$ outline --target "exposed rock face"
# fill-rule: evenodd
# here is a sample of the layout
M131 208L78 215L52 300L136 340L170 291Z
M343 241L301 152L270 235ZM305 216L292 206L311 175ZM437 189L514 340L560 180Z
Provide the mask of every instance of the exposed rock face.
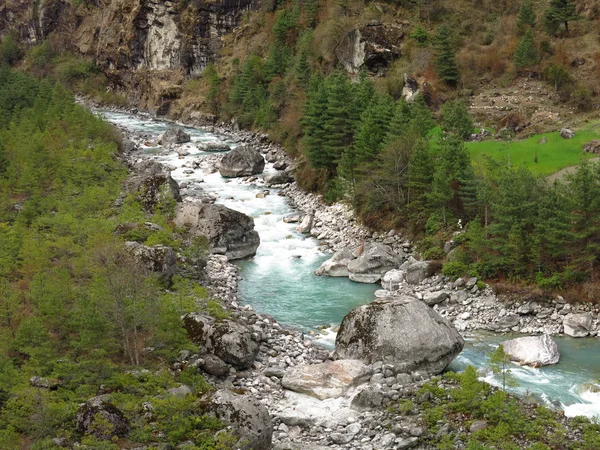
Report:
M222 177L241 177L259 174L263 172L265 165L265 160L258 150L250 146L240 146L222 158L218 168Z
M560 356L558 347L555 341L548 335L523 337L507 341L502 344L505 352L511 360L526 365L537 367L554 364L558 363Z
M342 277L349 277L348 266L349 262L353 260L353 255L351 250L347 248L335 253L330 259L326 261L315 271L315 275L319 276Z
M588 336L590 331L592 327L593 319L591 313L573 313L565 316L563 323L564 329L564 333L569 336L579 338Z
M177 227L188 228L191 234L205 236L211 245L213 253L225 254L231 260L243 258L255 255L260 243L260 237L254 229L254 220L244 214L221 205L198 203L186 203L177 206L174 222Z
M137 261L148 270L155 272L160 273L162 277L168 281L177 273L177 255L171 247L160 245L149 247L136 242L126 242L126 248L133 257Z
M191 141L190 135L179 128L170 128L162 135L158 143L162 145L179 144L186 143Z
M402 96L407 103L412 103L420 92L419 84L416 79L412 77L405 73L404 76L404 86L402 92Z
M79 408L76 417L77 428L81 434L90 435L103 440L109 440L113 437L123 437L129 432L130 428L129 422L120 410L106 400L104 396L99 396L90 399Z
M379 299L370 304L356 308L343 318L336 340L336 354L339 358L350 359L357 359L370 363L381 361L402 369L401 372L421 371L433 374L440 373L462 350L464 343L463 339L452 325L433 310L415 298L404 295L400 297L391 297Z
M283 377L282 384L284 388L297 392L313 396L322 400L329 398L336 398L342 396L350 388L368 380L372 374L371 368L360 361L354 360L338 360L331 362L326 362L321 364L307 365L301 365L288 369Z
M379 281L385 273L400 266L404 255L399 255L394 253L389 246L378 243L372 243L367 245L362 254L356 259L348 263L348 267L349 277L352 281L364 283L375 283Z
M144 161L134 166L135 175L129 177L126 182L125 189L127 192L137 194L139 200L147 211L153 212L156 205L162 200L164 195L171 195L178 203L182 200L178 184L171 176L169 171L161 164L155 161Z
M372 22L360 28L355 29L349 32L342 40L336 49L336 56L350 74L355 75L359 73L361 68L365 67L372 72L378 72L388 67L391 62L399 57L404 34L401 26L393 24L382 24L378 22Z
M216 320L210 316L194 313L190 313L183 317L184 326L193 342L199 345L201 350L216 356L225 362L243 370L251 366L259 350L260 337L249 328L237 322L230 320Z
M234 434L240 438L233 448L243 450L270 450L272 441L273 427L269 413L266 407L249 395L238 395L229 390L223 389L218 391L213 395L207 408L208 411L214 413L219 420L231 425Z

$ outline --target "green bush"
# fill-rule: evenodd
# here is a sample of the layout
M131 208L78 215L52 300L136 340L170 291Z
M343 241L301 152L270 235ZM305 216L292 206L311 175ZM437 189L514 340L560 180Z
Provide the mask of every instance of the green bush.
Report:
M7 34L4 38L0 44L0 63L5 63L9 65L13 65L21 59L23 53L17 41L12 34Z
M460 262L451 262L444 263L442 270L442 274L450 278L450 279L455 280L460 277L467 273L468 269L466 265Z

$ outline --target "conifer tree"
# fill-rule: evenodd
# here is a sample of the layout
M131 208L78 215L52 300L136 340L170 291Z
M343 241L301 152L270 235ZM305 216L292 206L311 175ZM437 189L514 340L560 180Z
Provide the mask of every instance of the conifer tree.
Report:
M443 82L450 86L457 86L460 80L460 76L456 60L454 47L452 42L452 38L450 28L446 25L439 26L439 28L434 40L435 52L435 63L438 75Z
M313 27L316 25L317 19L318 14L319 4L318 0L304 0L303 4L306 12L306 19L308 27Z
M454 134L463 139L468 139L473 131L473 123L466 106L462 101L452 101L444 104L443 109L443 122L446 131Z
M435 166L432 157L430 153L429 146L425 140L420 139L413 148L408 167L407 186L407 207L409 211L410 221L420 228L426 221L427 196L431 190L433 179Z
M443 165L437 164L435 168L430 191L425 194L429 208L432 212L432 216L430 219L437 216L441 219L443 226L446 226L450 217L449 210L449 203L454 196L454 194L450 186L450 180L446 171Z
M309 83L311 74L311 70L310 65L308 61L308 53L306 49L302 49L299 54L297 63L295 69L295 73L298 84L302 89L306 89Z
M518 16L517 21L517 27L520 35L524 34L528 30L534 28L536 23L536 15L530 2L526 2L520 7Z
M410 113L411 119L409 125L410 129L415 132L420 136L424 137L437 125L431 111L427 105L424 96L420 94L418 95L410 106Z
M544 20L546 29L549 34L555 35L558 31L561 25L564 25L565 33L569 35L569 22L580 19L580 17L576 12L576 6L574 0L550 0L550 4L548 9L545 14Z
M327 113L328 95L327 88L323 79L318 75L314 75L310 81L308 89L307 98L301 123L304 134L304 145L305 153L314 168L328 168L330 164L330 160L324 150L325 136L325 124L328 119Z
M411 109L407 102L402 97L397 103L390 123L388 133L384 141L388 143L407 132L412 119L411 114Z
M515 51L514 58L516 69L527 71L537 65L540 59L536 47L532 31L528 30L521 39Z

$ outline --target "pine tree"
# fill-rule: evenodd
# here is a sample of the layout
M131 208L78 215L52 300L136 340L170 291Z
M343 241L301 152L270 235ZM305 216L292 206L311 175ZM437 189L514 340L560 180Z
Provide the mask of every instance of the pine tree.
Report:
M446 227L449 219L450 219L449 208L449 203L454 196L454 194L450 186L450 180L444 166L438 163L435 168L430 191L425 194L429 208L432 212L430 219L435 218L440 218L442 226Z
M430 151L429 146L425 140L420 139L413 148L408 167L407 186L408 191L407 196L407 207L409 211L410 222L414 224L413 228L418 229L423 227L426 220L427 195L430 193L434 175L434 163Z
M319 7L319 3L318 0L304 0L303 4L306 12L306 19L308 27L313 27L316 25Z
M407 102L402 97L396 104L387 135L384 142L388 143L407 132L412 119L411 114L411 109Z
M550 0L549 8L546 12L544 17L546 30L547 30L549 34L555 35L558 31L561 25L564 25L566 35L569 35L569 22L580 19L580 17L576 12L576 6L574 0Z
M520 41L515 51L514 57L515 65L519 70L527 70L531 69L538 64L540 59L537 50L534 39L532 30L528 30Z
M328 93L324 80L318 74L311 77L308 89L307 98L301 123L304 135L304 150L312 166L316 168L328 168L331 162L325 152L324 147L326 131L324 127L328 119L327 113Z
M520 35L524 34L528 30L534 28L536 23L536 15L530 2L526 2L520 7L518 16L517 21L517 27Z
M378 154L385 138L388 133L393 110L393 101L390 95L376 96L369 106L363 113L355 135L355 142L354 146L355 150L357 164L361 164L374 161Z
M443 122L446 131L454 134L465 140L469 138L473 131L473 123L466 106L462 101L452 101L444 104L443 109Z
M445 25L439 26L439 28L434 40L435 52L435 63L438 75L443 82L450 86L457 86L460 80L460 75L456 61L455 54L455 50L453 46L451 32L449 26Z
M427 105L424 96L420 94L418 95L410 106L410 113L411 119L409 124L409 128L420 136L424 137L437 125L431 111Z
M299 86L303 89L307 89L310 79L311 73L311 69L310 65L308 61L308 52L304 49L300 51L295 69L296 79Z

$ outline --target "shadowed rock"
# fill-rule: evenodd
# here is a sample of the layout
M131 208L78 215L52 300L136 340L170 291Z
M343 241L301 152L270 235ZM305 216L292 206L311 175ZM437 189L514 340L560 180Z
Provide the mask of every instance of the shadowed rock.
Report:
M218 168L220 174L224 177L242 177L260 174L263 172L265 165L265 160L258 150L250 146L240 146L233 150L222 158Z
M159 140L159 144L163 145L187 143L191 141L191 136L179 128L170 128L163 134Z

